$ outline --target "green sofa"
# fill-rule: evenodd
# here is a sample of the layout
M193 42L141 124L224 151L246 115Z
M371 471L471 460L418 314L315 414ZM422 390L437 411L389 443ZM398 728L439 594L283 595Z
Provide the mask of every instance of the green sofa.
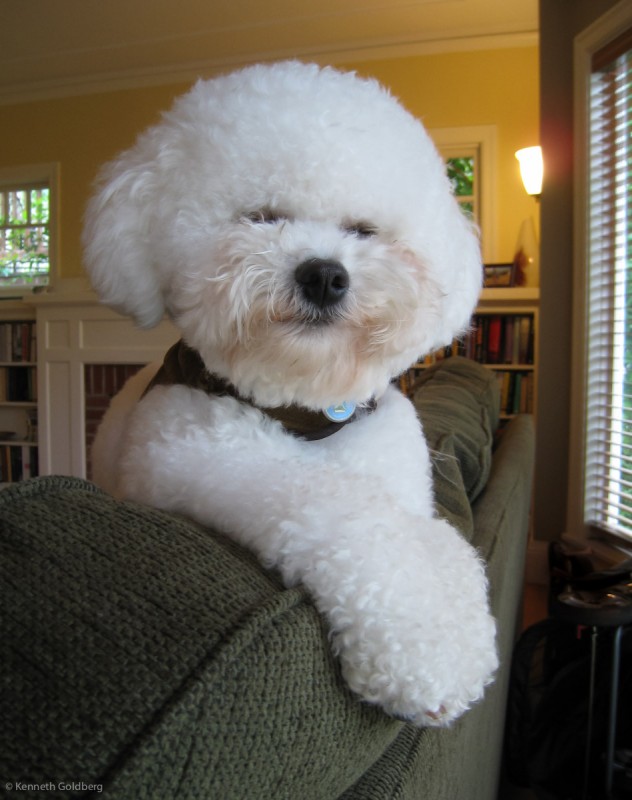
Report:
M0 492L0 562L2 703L0 796L10 797L105 797L120 800L334 800L496 800L509 665L521 597L533 458L533 434L530 416L515 417L497 437L498 401L493 373L465 359L451 358L425 373L413 397L435 457L438 511L460 526L488 563L492 605L499 622L500 671L484 700L448 729L416 729L360 702L346 689L329 647L326 627L303 588L285 589L275 573L264 570L251 555L225 537L185 519L113 499L83 480L56 476L31 480Z

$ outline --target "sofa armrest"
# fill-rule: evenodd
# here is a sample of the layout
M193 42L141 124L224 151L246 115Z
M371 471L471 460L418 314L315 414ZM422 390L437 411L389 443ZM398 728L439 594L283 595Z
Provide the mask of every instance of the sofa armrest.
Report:
M4 689L0 738L0 762L5 778L38 784L71 780L104 787L103 796L125 800L135 797L179 798L215 797L230 800L281 796L315 800L339 797L395 739L403 724L354 698L343 682L322 619L302 586L286 590L276 573L264 570L250 553L222 535L177 516L115 500L84 481L51 476L16 485L0 493L0 593L4 604L0 620L0 647Z

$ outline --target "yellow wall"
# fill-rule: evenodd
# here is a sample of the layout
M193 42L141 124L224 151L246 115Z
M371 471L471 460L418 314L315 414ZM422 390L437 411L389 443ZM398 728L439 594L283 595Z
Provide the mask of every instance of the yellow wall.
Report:
M535 202L523 193L513 152L520 147L538 142L538 53L535 47L408 57L343 64L363 74L375 76L385 84L430 128L476 125L497 125L497 214L498 246L494 261L511 261L520 223L525 218L536 214ZM92 183L99 165L133 142L137 133L155 120L187 86L180 84L38 101L0 108L0 167L56 161L60 163L60 278L73 278L82 276L80 237L82 216Z

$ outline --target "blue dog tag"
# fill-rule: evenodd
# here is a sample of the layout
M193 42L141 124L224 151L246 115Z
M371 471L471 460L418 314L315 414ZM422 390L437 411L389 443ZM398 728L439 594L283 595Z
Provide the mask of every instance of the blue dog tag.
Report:
M355 404L351 402L344 402L338 405L333 405L324 410L325 415L331 422L347 422L355 412L356 408Z

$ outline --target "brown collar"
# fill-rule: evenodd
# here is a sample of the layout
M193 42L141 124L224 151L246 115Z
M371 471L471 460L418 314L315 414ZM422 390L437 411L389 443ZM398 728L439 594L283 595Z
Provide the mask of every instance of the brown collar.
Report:
M209 372L206 368L198 352L180 340L169 349L160 368L146 389L144 394L157 385L183 384L192 388L200 389L208 394L222 396L229 396L257 408L268 416L279 421L288 432L297 437L312 441L325 438L337 432L346 425L375 410L376 403L373 399L369 404L355 410L345 419L334 421L324 411L314 411L295 405L276 407L259 407L252 400L242 397L234 386L225 380Z

